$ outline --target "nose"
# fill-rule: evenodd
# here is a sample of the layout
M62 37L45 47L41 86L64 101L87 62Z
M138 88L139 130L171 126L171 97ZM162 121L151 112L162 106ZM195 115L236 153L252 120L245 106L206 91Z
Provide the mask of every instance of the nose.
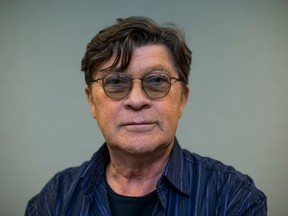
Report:
M142 84L140 79L133 79L131 89L128 95L124 100L124 106L131 109L138 110L145 108L149 108L151 105L151 101L148 97L144 91L142 87Z

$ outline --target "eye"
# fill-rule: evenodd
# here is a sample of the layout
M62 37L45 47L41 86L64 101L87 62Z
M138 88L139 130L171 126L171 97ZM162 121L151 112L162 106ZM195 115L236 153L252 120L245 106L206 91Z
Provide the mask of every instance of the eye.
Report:
M108 74L104 79L104 84L105 88L118 89L127 88L125 87L130 86L130 79L127 75L119 73Z
M168 88L166 87L170 85L170 77L168 75L164 74L150 74L146 76L145 76L143 80L145 86L152 89L159 89Z

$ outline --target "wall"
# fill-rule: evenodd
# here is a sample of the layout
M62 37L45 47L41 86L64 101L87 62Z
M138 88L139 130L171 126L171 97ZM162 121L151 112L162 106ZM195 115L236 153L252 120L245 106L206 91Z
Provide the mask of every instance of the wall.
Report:
M268 196L269 214L279 216L288 214L287 202L288 160L286 155L288 151L288 118L287 114L288 106L287 91L288 69L288 2L279 0L232 1L228 0L185 1L159 0L135 1L130 0L82 1L64 0L60 1L12 0L2 1L0 3L0 172L1 179L0 190L0 203L1 215L23 215L28 200L37 193L56 172L70 166L78 165L89 158L103 142L103 138L89 112L84 93L84 84L83 75L80 71L80 63L87 42L102 28L113 23L116 18L137 15L149 16L160 23L173 22L180 25L185 30L188 43L193 52L193 62L190 80L191 90L190 100L179 127L177 135L183 147L200 154L218 159L250 175L261 190Z

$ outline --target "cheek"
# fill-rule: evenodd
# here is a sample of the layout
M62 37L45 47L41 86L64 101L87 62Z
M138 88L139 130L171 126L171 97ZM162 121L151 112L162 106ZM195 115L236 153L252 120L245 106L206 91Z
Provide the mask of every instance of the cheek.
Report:
M170 101L171 105L171 113L173 113L174 117L178 119L180 119L183 113L187 100L188 95L189 93L189 89L187 88L183 90L182 87L183 86L177 86L180 88L175 88L171 93ZM182 92L183 91L185 92Z
M105 130L112 130L114 125L115 124L117 120L117 116L119 112L119 106L116 105L118 104L112 104L106 101L101 100L104 101L100 103L95 106L96 107L95 112L96 110L96 115L95 117L99 126L102 131Z
M158 112L161 117L163 124L164 122L164 127L168 128L177 127L178 121L181 114L180 113L180 108L178 100L177 102L175 101L176 102L164 103L166 104L161 104L161 107L158 108Z
M172 118L176 118L176 119L180 118L182 111L182 99L178 92L175 96L170 99L170 105L167 105L169 110L168 110L171 114L170 113L171 117Z

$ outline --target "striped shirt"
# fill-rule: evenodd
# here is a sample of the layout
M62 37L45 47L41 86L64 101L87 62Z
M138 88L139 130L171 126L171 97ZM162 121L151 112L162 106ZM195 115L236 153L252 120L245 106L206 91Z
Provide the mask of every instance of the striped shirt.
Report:
M186 150L182 150L176 138L174 145L164 172L157 184L156 190L158 198L152 215L191 216L235 216L239 215L244 216L262 216L267 215L267 207L266 196L259 190L255 186L251 178L236 171L233 167L225 165L218 161L192 153ZM107 185L105 175L105 169L109 161L109 152L105 143L93 156L90 161L83 163L81 166L67 169L55 175L47 184L38 195L31 199L28 203L25 214L26 216L39 215L73 215L82 216L86 215L105 216L111 215L107 191Z

